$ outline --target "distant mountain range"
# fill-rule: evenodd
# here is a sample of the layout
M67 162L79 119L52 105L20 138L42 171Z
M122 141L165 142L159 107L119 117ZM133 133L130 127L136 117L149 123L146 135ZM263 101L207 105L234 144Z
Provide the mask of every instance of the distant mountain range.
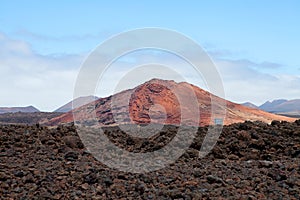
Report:
M66 104L62 106L53 112L60 112L65 113L70 111L74 108L77 108L94 101L98 99L98 97L94 96L87 96L83 97L80 97L74 100L69 102Z
M259 109L259 107L254 104L250 102L246 102L246 103L241 104L247 107L252 108Z
M147 107L151 107L149 100L155 98L156 104L163 104L166 109L172 104L170 108L169 118L167 121L170 124L176 124L176 122L181 120L176 118L181 114L176 112L176 108L178 111L178 102L170 96L166 95L169 93L166 88L161 89L159 85L170 85L170 87L177 88L185 93L184 90L184 85L191 87L195 90L199 103L202 108L200 112L202 120L199 125L205 125L209 124L209 118L208 113L211 107L210 102L210 93L188 83L177 83L173 81L168 81L157 79L153 79L133 89L124 91L113 96L120 100L119 110L117 109L120 113L125 112L124 107L126 102L122 102L122 99L131 92L134 91L133 96L137 100L131 102L129 111L132 119L124 119L128 122L146 123L148 119ZM279 117L268 113L272 113L292 117L300 118L300 99L289 100L283 99L268 101L261 105L257 106L251 102L247 102L240 105L223 99L219 98L220 101L225 101L227 105L227 116L224 123L229 124L233 122L241 122L247 120L258 120L268 122L273 119L282 119ZM92 102L96 102L98 118L105 124L112 124L115 122L111 118L112 114L109 107L110 105L112 96L104 98L99 98L95 96L84 96L86 97L81 97L67 103L54 111L54 113L66 113L49 120L48 124L55 124L69 122L73 120L71 112L73 108L77 110L82 107L87 106L94 108L93 106L89 105ZM38 109L32 106L28 106L26 107L0 107L0 114L9 113L15 113L19 112L24 113L31 113L40 112ZM159 118L162 111L157 111L155 115ZM158 92L152 92L159 88L160 88ZM141 108L146 108L146 110L141 110ZM169 101L168 105L165 101ZM145 99L147 95L148 100ZM160 122L158 118L157 122Z
M277 99L279 100L268 101L263 104L259 106L257 106L253 104L248 102L243 104L242 105L263 110L269 112L284 115L288 116L292 116L299 117L300 115L300 99L289 100L283 99Z
M28 113L41 112L38 109L32 106L29 106L25 107L0 107L0 114L7 113L15 113L19 112Z
M87 96L83 97L80 97L72 101L71 101L52 112L55 113L65 113L70 111L74 108L77 108L94 101L98 99L98 97L94 96ZM19 112L23 113L27 113L42 112L36 108L32 106L28 106L26 107L0 107L0 114L9 113L15 113Z
M226 117L223 124L229 124L247 121L245 120L256 121L270 122L274 120L296 121L294 119L269 113L261 110L251 108L225 100L215 96L204 90L198 87L185 82L177 83L173 81L157 79L153 79L132 89L126 90L108 97L99 99L93 102L80 107L74 110L77 116L76 120L84 121L84 123L91 124L99 123L104 125L123 124L133 123L142 124L154 123L179 125L181 121L182 110L188 116L187 121L182 123L187 125L202 126L213 124L211 117L212 102L210 101L213 95L215 99L216 113L220 113L224 108L226 111ZM73 122L73 112L71 111L52 119L44 123L46 125L57 125L63 123ZM194 91L199 107L200 119L195 118L195 107L193 103L193 99L191 95ZM178 103L178 97L182 99L183 103ZM93 113L96 113L96 120ZM173 91L176 91L176 97L175 95Z

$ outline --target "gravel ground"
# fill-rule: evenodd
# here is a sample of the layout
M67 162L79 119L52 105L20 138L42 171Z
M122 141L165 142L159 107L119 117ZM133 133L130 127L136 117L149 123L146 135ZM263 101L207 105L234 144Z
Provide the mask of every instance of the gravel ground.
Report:
M0 199L300 199L300 120L292 123L273 121L271 125L258 122L247 122L225 126L216 146L209 155L202 159L197 156L208 127L199 128L197 135L189 149L174 163L164 169L143 174L137 174L117 171L106 166L99 162L85 149L78 136L74 126L42 127L38 125L31 126L25 125L0 125ZM113 142L123 148L133 152L140 152L153 151L159 148L175 135L178 128L174 126L165 126L162 133L151 137L146 145L140 145L141 141L126 135L116 127L106 128L105 132Z

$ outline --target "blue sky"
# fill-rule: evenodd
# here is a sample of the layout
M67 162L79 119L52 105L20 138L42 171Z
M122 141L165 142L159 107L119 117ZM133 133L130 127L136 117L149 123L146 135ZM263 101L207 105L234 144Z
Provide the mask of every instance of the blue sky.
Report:
M224 82L225 91L228 99L236 102L251 101L259 105L267 100L282 98L292 99L299 98L300 68L299 54L300 50L300 28L299 24L300 14L300 1L254 1L156 1L83 1L75 0L29 1L3 0L0 4L0 39L2 57L0 57L0 73L5 74L5 80L14 83L10 85L1 84L1 90L6 92L1 95L0 106L19 106L32 104L43 110L51 110L71 99L75 79L81 64L88 53L107 38L126 30L147 27L159 27L175 30L188 36L203 46L215 61L219 68ZM16 97L21 94L25 97L22 99Z

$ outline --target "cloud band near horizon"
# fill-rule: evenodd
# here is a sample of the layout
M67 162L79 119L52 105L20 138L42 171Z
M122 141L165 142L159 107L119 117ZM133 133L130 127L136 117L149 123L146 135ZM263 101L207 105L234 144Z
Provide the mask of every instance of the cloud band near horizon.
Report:
M32 105L43 111L52 111L71 100L73 95L74 84L81 65L88 53L82 53L69 55L58 52L56 55L43 55L33 50L31 44L25 41L14 39L0 32L0 73L2 76L0 83L2 94L0 105L1 107L24 106ZM234 102L240 103L248 101L259 105L269 100L278 99L295 99L299 98L300 75L296 73L293 74L284 72L285 66L283 64L270 61L258 63L248 59L231 59L228 52L221 49L211 49L207 48L208 53L216 64L222 78L227 99ZM188 81L205 89L204 81L198 76L196 76L181 63L169 54L156 52L146 51L132 54L120 60L104 75L103 79L105 83L96 95L102 97L108 96L121 78L134 66L151 62L160 62L165 59L167 65L187 77ZM142 82L132 82L133 86Z

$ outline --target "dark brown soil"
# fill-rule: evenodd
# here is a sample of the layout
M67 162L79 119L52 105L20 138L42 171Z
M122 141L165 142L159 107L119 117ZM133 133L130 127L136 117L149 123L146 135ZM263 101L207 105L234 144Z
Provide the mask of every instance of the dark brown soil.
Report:
M137 174L121 172L109 168L98 161L86 151L77 134L74 126L59 126L54 128L22 125L0 125L0 199L300 199L300 120L294 123L280 122L273 121L271 125L258 122L245 122L224 127L223 132L212 152L202 160L197 155L207 128L199 128L198 134L194 142L184 155L173 164L161 170L144 174ZM131 151L137 151L141 152L152 151L162 146L160 136L167 140L175 135L178 127L172 126L165 126L161 134L150 137L148 145L143 146L134 138L127 137L116 127L106 128L105 133L116 143L120 146Z

